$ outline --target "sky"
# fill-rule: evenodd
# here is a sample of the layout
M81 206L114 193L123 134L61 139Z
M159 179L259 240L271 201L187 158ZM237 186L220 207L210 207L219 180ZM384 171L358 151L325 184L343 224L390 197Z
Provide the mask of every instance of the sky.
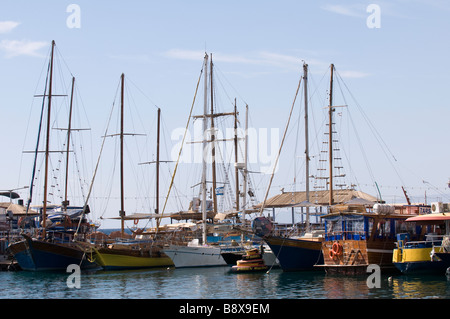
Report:
M0 2L0 106L2 113L2 147L0 188L5 191L30 185L33 155L22 153L35 147L41 100L33 96L43 92L51 42L55 39L59 66L63 70L54 77L64 78L61 90L67 94L71 76L76 76L77 102L81 111L80 121L91 128L85 141L91 145L83 149L88 167L83 186L86 193L97 160L111 107L118 97L117 92L121 73L125 74L129 102L141 113L134 119L149 137L142 138L149 148L138 146L134 163L154 160L156 109L161 108L163 122L165 155L174 160L194 97L205 54L212 55L218 87L226 93L217 93L222 112L231 112L236 98L240 116L240 126L244 125L245 104L249 106L249 126L256 130L258 142L252 143L252 169L259 172L251 176L258 201L264 200L271 171L266 154L273 160L281 142L305 62L309 68L308 87L316 102L309 105L311 114L310 141L315 145L322 140L323 123L326 113L330 63L336 68L335 105L347 105L335 111L342 133L343 157L351 159L352 165L346 172L362 190L377 197L375 181L383 200L389 203L406 201L401 188L403 186L413 202L450 201L448 184L450 176L447 167L450 149L447 145L450 113L447 96L450 44L448 39L450 4L442 0L348 1L88 1L19 1ZM297 98L269 196L285 191L303 190L306 184L301 171L304 165L302 92ZM105 163L94 184L96 192L91 201L97 219L116 216L120 207L106 208L105 197L117 199L117 186L107 186L109 179ZM178 167L175 194L183 194L169 210L186 209L201 171L194 163L182 163ZM143 171L128 173L145 179L146 186L153 184L154 168L139 166ZM128 213L154 210L154 197L147 205L126 209ZM127 199L134 201L142 187L133 188L128 181ZM195 114L202 114L202 83L196 101ZM165 194L171 179L170 173L164 173L161 192ZM105 153L107 165L118 160L112 153ZM19 195L28 199L28 189L19 189ZM102 226L117 223L103 219ZM60 111L61 121L54 125L66 125ZM174 170L174 163L161 165ZM56 83L54 94L60 94ZM51 145L56 149L60 139ZM347 98L339 98L344 90Z

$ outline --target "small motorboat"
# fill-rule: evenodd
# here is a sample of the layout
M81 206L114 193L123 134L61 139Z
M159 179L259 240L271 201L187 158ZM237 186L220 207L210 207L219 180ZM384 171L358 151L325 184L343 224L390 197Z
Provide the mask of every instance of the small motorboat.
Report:
M237 273L250 272L258 272L265 271L269 268L265 264L259 249L253 248L254 249L247 250L245 255L243 255L242 259L237 261L236 265L231 267L231 272Z

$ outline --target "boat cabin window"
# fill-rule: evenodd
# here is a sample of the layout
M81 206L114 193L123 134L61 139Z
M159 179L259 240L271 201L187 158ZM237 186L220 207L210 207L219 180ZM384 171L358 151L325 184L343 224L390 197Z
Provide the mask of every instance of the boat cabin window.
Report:
M395 221L390 219L382 219L377 221L372 218L370 220L370 225L371 225L370 229L374 232L374 238L383 239L390 238L394 238L395 232Z
M409 241L410 240L419 240L421 232L421 226L416 224L415 222L407 222L404 220L395 219L395 230L396 234L408 234Z
M326 218L325 222L325 226L326 240L341 240L345 239L362 240L366 238L367 234L365 225L366 225L364 216L352 215L343 215L341 216L337 216Z

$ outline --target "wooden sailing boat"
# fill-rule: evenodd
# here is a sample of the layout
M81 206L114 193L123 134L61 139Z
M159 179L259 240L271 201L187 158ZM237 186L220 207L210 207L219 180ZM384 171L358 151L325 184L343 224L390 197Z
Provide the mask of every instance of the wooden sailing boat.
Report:
M325 224L325 237L322 243L323 263L315 266L324 269L327 273L342 274L346 275L367 273L367 267L373 264L377 265L383 270L396 270L392 262L393 250L396 244L396 234L401 225L410 215L403 213L402 209L396 210L395 206L379 204L369 201L364 201L358 198L344 203L336 203L333 199L333 167L330 162L329 169L330 173L329 178L330 192L329 197L329 213L321 217ZM331 71L329 117L329 134L330 138L329 153L331 163L333 150L332 143L332 117L334 109L332 98L334 65L331 65Z
M128 269L149 268L173 266L172 260L151 240L132 240L130 241L122 240L104 247L91 246L93 253L95 262L106 270ZM120 133L118 134L120 138L120 191L121 205L119 213L121 221L121 229L122 237L124 234L124 224L126 216L124 205L125 205L124 196L124 178L123 157L124 153L123 149L124 145L124 86L125 77L123 73L121 76L121 106Z
M66 167L66 178L65 199L62 206L57 206L49 207L47 203L48 185L48 165L49 157L50 125L51 105L52 99L53 65L55 41L52 41L51 56L49 66L49 76L48 89L47 124L45 156L45 165L44 198L43 205L40 209L41 213L41 221L42 227L36 237L23 233L24 240L14 243L9 246L9 250L17 261L23 270L37 271L52 270L66 270L68 265L73 264L80 265L81 268L96 268L99 266L89 260L82 246L78 243L74 242L75 237L80 241L85 241L87 235L92 228L90 223L85 218L85 214L89 213L89 209L87 205L83 207L69 207L67 197L68 167ZM67 145L67 156L66 165L68 166L73 95L74 89L75 79L73 76L72 81L72 92L71 96ZM27 212L31 201L32 187L30 187L30 199L27 206ZM44 91L44 102L46 96ZM36 147L36 157L38 152Z
M253 229L257 235L259 234L269 246L278 260L283 271L290 271L309 270L313 269L314 265L323 262L321 248L322 237L294 237L278 236L273 234L264 226L271 223L264 217L258 217L253 222ZM304 73L303 76L305 108L305 135L306 175L306 186L305 199L300 202L294 204L306 208L306 232L310 234L310 220L309 211L311 206L316 206L309 202L309 162L308 119L308 100L307 91L308 65L304 63L303 68ZM266 203L266 201L261 205L263 209ZM292 208L292 202L287 205Z
M382 270L389 271L396 271L393 261L393 251L396 246L398 230L403 222L412 216L395 209L394 206L377 204L371 210L370 206L359 204L354 205L350 204L332 206L330 213L322 217L325 222L325 239L322 243L322 248L324 259L324 264L315 266L324 269L328 273L350 275L367 273L367 267L372 264L378 265Z

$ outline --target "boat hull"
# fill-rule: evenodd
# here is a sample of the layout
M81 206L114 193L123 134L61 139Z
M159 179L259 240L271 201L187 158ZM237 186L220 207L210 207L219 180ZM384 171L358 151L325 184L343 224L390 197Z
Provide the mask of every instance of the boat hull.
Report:
M404 274L445 274L447 268L450 267L450 264L440 261L424 261L420 262L408 262L394 263L395 267Z
M397 269L392 262L393 250L395 246L395 241L384 241L348 240L324 241L322 248L324 259L324 264L316 266L319 268L323 268L329 274L358 275L367 274L367 267L370 265L378 265L381 270L397 272ZM331 252L335 244L341 245L342 252L338 256L334 256Z
M99 267L96 263L91 261L89 254L86 254L83 249L71 244L58 244L26 238L25 240L12 244L9 249L18 263L21 269L28 271L66 271L68 266L72 264L80 265L80 269L94 269Z
M315 270L314 265L323 263L323 258L321 249L322 247L321 241L276 237L272 236L264 238L264 239L271 249L274 255L278 260L278 262L282 270L287 272L290 271Z
M394 249L393 254L393 263L398 270L404 274L444 274L447 268L450 267L450 260L443 260L439 257L439 253L433 253L437 258L430 258L431 254L434 248L432 247L427 247L423 248L408 248Z
M165 254L161 254L154 256L146 255L142 255L137 252L118 249L101 248L99 249L95 249L94 258L95 262L101 266L105 270L124 270L139 269L150 268L173 267L174 265L170 257L166 256Z
M200 267L204 267L227 266L227 264L221 255L221 250L219 247L205 246L191 246L173 245L169 245L169 247L162 250L170 257L174 264L176 268Z
M450 266L450 253L448 252L435 252L434 255L445 264L444 265L445 270L447 270Z
M224 252L222 251L221 255L225 261L229 266L233 266L237 264L237 261L243 259L241 258L245 255L245 251L233 252ZM263 258L265 264L271 267L280 267L279 263L274 253L270 251L271 252L264 251Z
M238 260L242 259L243 255L245 255L245 251L240 251L238 252L222 252L221 254L226 263L231 266L236 265Z

